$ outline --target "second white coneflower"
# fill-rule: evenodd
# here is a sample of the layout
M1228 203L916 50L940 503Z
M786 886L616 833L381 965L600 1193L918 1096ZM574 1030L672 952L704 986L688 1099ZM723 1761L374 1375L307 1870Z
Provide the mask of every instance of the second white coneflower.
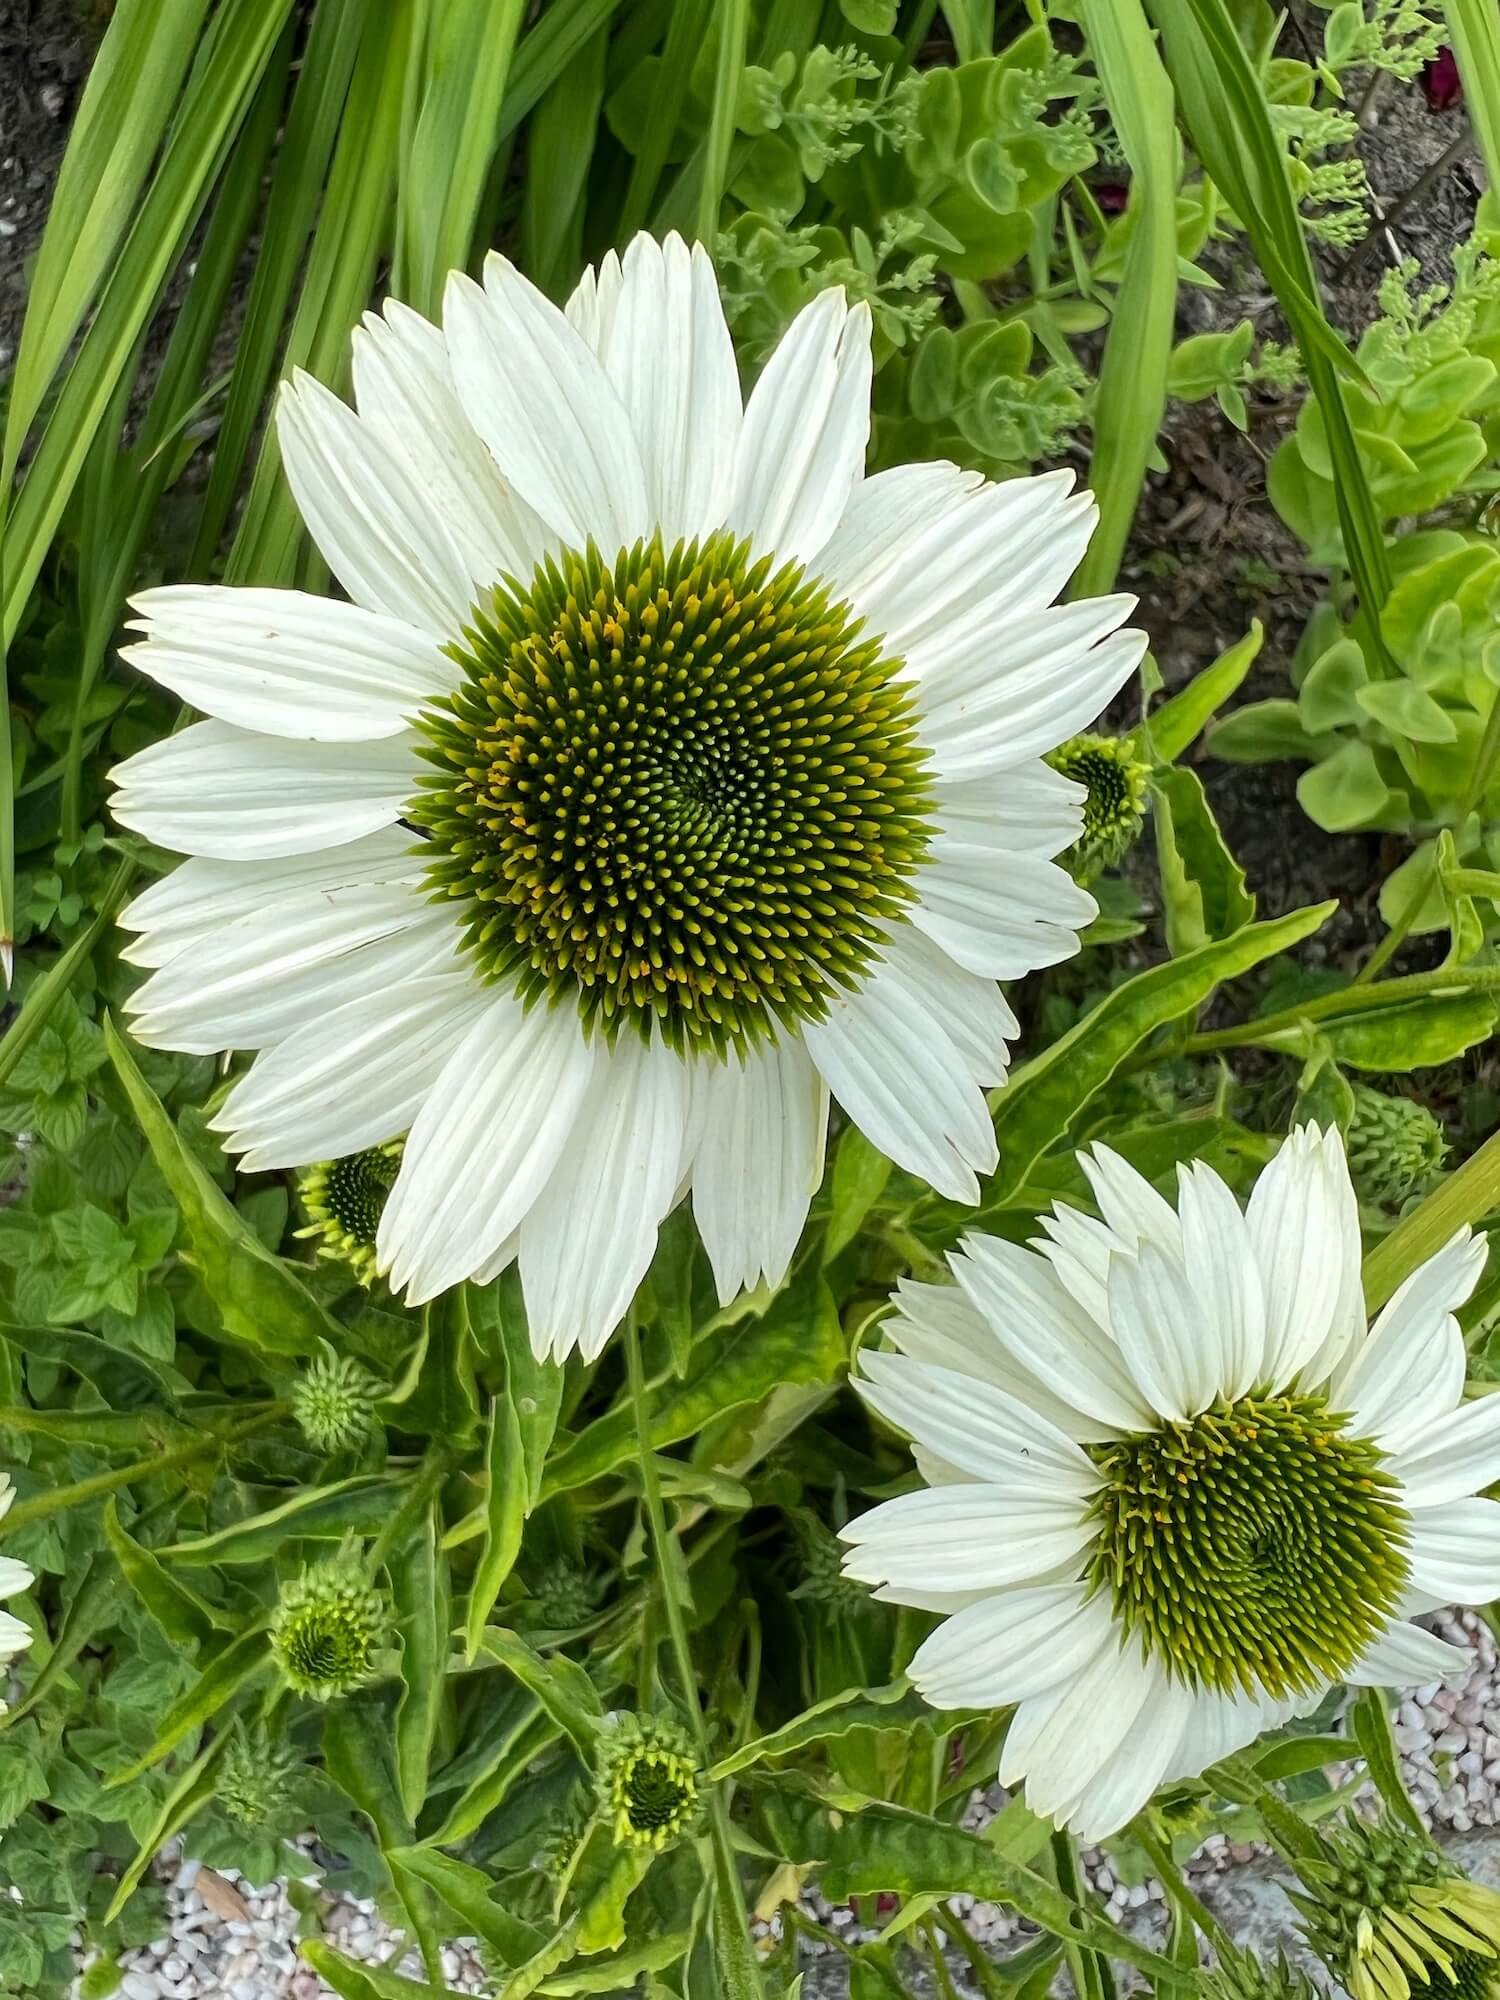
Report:
M1500 1591L1500 1504L1478 1496L1500 1473L1500 1397L1464 1403L1465 1349L1454 1314L1474 1287L1486 1253L1466 1230L1410 1277L1367 1330L1361 1293L1358 1213L1337 1133L1302 1127L1259 1178L1244 1213L1226 1184L1202 1162L1181 1174L1177 1209L1106 1148L1083 1158L1102 1220L1059 1207L1034 1248L972 1235L952 1261L958 1288L908 1284L890 1334L902 1352L865 1357L864 1397L912 1439L927 1489L884 1503L845 1528L848 1571L894 1601L948 1614L912 1659L911 1679L936 1707L1014 1707L999 1767L1002 1783L1024 1782L1030 1807L1088 1838L1104 1837L1135 1815L1162 1781L1195 1774L1345 1683L1412 1686L1462 1669L1467 1657L1409 1619L1450 1602L1486 1603Z
M147 979L129 1005L141 1041L178 1050L258 1049L219 1123L253 1169L344 1158L408 1135L374 1245L379 1270L413 1303L518 1259L537 1350L598 1352L648 1266L661 1220L688 1186L721 1294L783 1277L821 1175L830 1093L880 1150L953 1200L973 1201L997 1154L984 1091L1002 1080L1016 1023L996 983L1068 957L1096 906L1052 860L1079 836L1082 792L1041 760L1106 706L1144 651L1123 597L1053 603L1087 545L1097 510L1066 473L993 485L948 463L864 473L871 372L869 311L830 289L799 314L745 402L712 271L702 250L640 236L557 309L501 257L449 284L441 330L394 303L355 335L354 411L306 376L283 393L277 429L290 487L348 603L283 590L165 587L134 600L144 637L127 657L209 716L115 768L120 823L191 858L125 912Z

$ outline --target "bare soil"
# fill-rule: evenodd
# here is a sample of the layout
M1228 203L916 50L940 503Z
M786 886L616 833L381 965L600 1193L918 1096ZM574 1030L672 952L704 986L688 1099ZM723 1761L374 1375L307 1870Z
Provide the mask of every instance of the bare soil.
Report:
M23 315L29 264L40 241L66 137L101 25L100 7L81 0L0 0L0 375L10 368Z

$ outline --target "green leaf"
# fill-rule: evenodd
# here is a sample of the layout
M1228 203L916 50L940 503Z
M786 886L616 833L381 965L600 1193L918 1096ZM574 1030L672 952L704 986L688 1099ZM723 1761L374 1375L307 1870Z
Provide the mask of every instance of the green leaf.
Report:
M339 1341L340 1330L285 1264L266 1250L181 1139L176 1127L145 1079L125 1042L107 1016L104 1023L106 1047L157 1165L179 1207L194 1252L190 1260L215 1304L227 1334L269 1357L317 1353L320 1340Z
M383 1967L348 1958L322 1939L302 1939L299 1947L301 1958L344 2000L463 2000L463 1996L446 1987L410 1980Z
M136 1542L121 1525L113 1496L109 1497L102 1514L107 1542L123 1575L141 1603L169 1639L189 1648L212 1647L232 1627L221 1614L168 1573L153 1551Z
M1304 728L1311 734L1344 727L1358 727L1362 715L1358 700L1359 692L1369 686L1369 675L1362 649L1354 639L1345 636L1324 650L1310 667L1299 691L1298 709Z
M517 1967L533 1957L544 1945L544 1934L494 1899L495 1882L479 1869L427 1847L410 1846L396 1850L391 1858L430 1887L447 1907L466 1935L477 1936L507 1967Z
M414 1822L426 1798L431 1755L442 1713L449 1651L450 1591L448 1564L439 1547L440 1521L435 1501L405 1548L395 1552L388 1560L401 1647L401 1688L395 1716L394 1741L398 1787L407 1814Z
M620 1948L625 1938L625 1904L650 1869L653 1857L650 1850L623 1848L614 1849L601 1878L594 1883L582 1904L575 1946L580 1953L614 1952Z
M1393 733L1420 742L1451 743L1457 740L1457 730L1452 716L1419 685L1408 680L1390 680L1371 683L1358 689L1354 695L1359 707Z
M664 1933L623 1949L600 1963L551 1974L537 1990L546 1997L634 1992L640 1974L664 1971L686 1957L694 1945L695 1933L689 1929Z
M1256 619L1245 636L1198 673L1182 690L1160 705L1134 735L1157 761L1173 763L1197 738L1224 703L1237 691L1260 651L1264 634L1260 622Z
M504 1367L506 1392L516 1412L526 1469L526 1513L530 1513L540 1498L544 1467L556 1430L565 1382L565 1368L551 1359L539 1359L532 1350L518 1274L513 1267L485 1291L470 1290L470 1309L475 1335L486 1351Z
M159 1849L178 1834L215 1795L217 1780L216 1767L231 1739L227 1732L221 1732L180 1776L167 1793L132 1860L123 1871L103 1920L111 1924L120 1914Z
M857 1235L872 1206L879 1200L893 1169L891 1161L879 1152L856 1126L850 1124L840 1138L834 1152L830 1193L830 1206L824 1241L824 1262L832 1262Z
M496 1996L496 2000L529 2000L529 1996L537 1992L547 1978L576 1955L576 1939L581 1920L575 1912L526 1964L518 1967Z
M809 1797L784 1789L765 1795L765 1813L771 1844L786 1861L815 1868L822 1891L835 1904L863 1894L931 1895L943 1898L962 1893L1004 1905L1068 1943L1099 1952L1174 1983L1181 1977L1171 1963L1075 1902L1039 1874L1003 1856L979 1836L891 1805L871 1805L856 1813L838 1812Z
M466 1657L473 1662L485 1632L486 1623L519 1552L528 1502L528 1471L518 1414L508 1392L492 1397L486 1438L485 1471L484 1531L479 1558L470 1587L466 1620Z
M1000 1166L985 1190L980 1215L1004 1206L1045 1151L1065 1135L1074 1118L1151 1033L1195 1011L1223 983L1292 948L1318 930L1338 907L1333 901L1248 927L1232 936L1134 976L1119 987L1041 1055L1023 1067L995 1099L995 1126L1000 1148Z
M300 1538L340 1541L350 1534L373 1533L386 1524L403 1489L401 1480L382 1474L358 1474L327 1487L300 1490L274 1508L204 1536L164 1547L159 1553L164 1559L191 1564L235 1564L261 1561L279 1555L289 1540Z
M1490 1039L1495 1029L1497 998L1493 993L1430 994L1417 1001L1377 1011L1362 1012L1346 1020L1320 1020L1319 1034L1336 1060L1351 1068L1379 1072L1405 1072L1435 1067Z
M1350 831L1374 824L1391 809L1393 795L1381 774L1372 747L1363 741L1352 740L1302 774L1297 783L1298 804L1315 824L1330 832Z
M816 1264L811 1263L756 1316L746 1315L698 1343L696 1362L687 1379L660 1398L652 1422L652 1442L657 1450L699 1433L714 1417L759 1401L784 1384L829 1383L847 1359L847 1347L835 1304ZM635 1457L634 1419L628 1407L619 1407L594 1422L553 1459L544 1482L544 1496L568 1491L602 1476Z
M908 1735L916 1725L935 1723L934 1712L901 1680L875 1689L851 1688L820 1701L782 1727L750 1741L716 1763L708 1774L716 1781L773 1757L789 1754L814 1743L839 1738L857 1728L895 1731ZM945 1729L965 1726L966 1714L941 1718Z
M538 1702L554 1723L570 1738L587 1761L592 1758L605 1708L586 1671L560 1653L544 1659L513 1631L491 1627L485 1634L480 1653L501 1663Z
M1410 1833L1425 1846L1429 1837L1423 1822L1403 1783L1389 1715L1380 1691L1373 1687L1363 1687L1358 1692L1352 1710L1354 1733L1372 1779L1384 1803L1396 1819L1405 1823Z
M266 1669L270 1660L265 1627L258 1624L230 1643L167 1710L149 1750L124 1769L110 1775L111 1788L129 1783L162 1759L186 1737L214 1717L250 1681Z
M1255 917L1255 901L1247 888L1244 873L1228 849L1197 774L1180 767L1163 767L1152 776L1151 787L1167 937L1174 956L1195 950L1208 941L1230 937Z
M470 1439L479 1426L479 1405L474 1379L474 1361L467 1286L457 1286L423 1308L423 1348L420 1375L414 1389L396 1419L401 1428L425 1437L440 1438L459 1444Z

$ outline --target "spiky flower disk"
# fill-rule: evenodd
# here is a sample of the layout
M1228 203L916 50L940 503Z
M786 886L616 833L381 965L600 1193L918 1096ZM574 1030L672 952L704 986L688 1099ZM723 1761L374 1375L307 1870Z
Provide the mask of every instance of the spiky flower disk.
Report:
M1298 1862L1304 1890L1288 1894L1301 1913L1307 1940L1354 2000L1409 2000L1430 1994L1433 2000L1486 2000L1500 1988L1500 1895L1467 1879L1435 1849L1389 1818L1368 1824L1349 1815L1338 1829L1322 1834L1319 1856Z
M354 1448L370 1435L376 1402L386 1386L352 1357L341 1356L330 1350L312 1359L291 1389L290 1400L293 1416L310 1444L328 1455Z
M1426 1107L1408 1098L1388 1096L1366 1085L1354 1085L1354 1109L1346 1140L1353 1182L1361 1198L1376 1205L1396 1208L1427 1191L1441 1170L1449 1150L1439 1122Z
M20 1619L5 1611L0 1611L0 1666L7 1665L30 1647L32 1640L32 1629ZM0 1600L28 1591L35 1580L34 1574L27 1564L10 1557L0 1557ZM16 1498L14 1484L9 1474L0 1472L0 1520L8 1513ZM6 1711L7 1704L0 1699L0 1715Z
M270 1627L270 1648L290 1688L319 1702L347 1695L372 1678L377 1651L385 1641L390 1626L385 1602L358 1561L343 1556L319 1564L283 1584Z
M430 881L464 906L464 941L488 977L509 979L526 1004L542 999L576 1007L584 1022L723 1052L826 1014L832 992L859 984L891 920L902 915L928 838L931 795L911 698L850 611L796 563L777 565L728 533L664 548L658 536L606 562L596 548L540 564L528 589L498 587L457 650L466 681L424 716L436 768L412 809L431 836Z
M621 1845L661 1850L675 1841L692 1826L699 1812L701 1774L693 1746L685 1731L671 1719L660 1715L631 1715L618 1712L608 1717L600 1736L596 1777L601 1804L612 1820L615 1838Z
M1149 765L1137 755L1130 739L1083 733L1050 754L1047 760L1052 769L1085 788L1082 833L1064 858L1078 882L1088 882L1104 870L1117 865L1138 837L1147 812Z
M319 1162L305 1169L298 1177L298 1194L309 1222L297 1236L316 1240L318 1257L345 1263L363 1286L375 1284L378 1274L376 1247L380 1219L399 1172L403 1148L400 1140L393 1140L334 1160Z
M1024 1783L1031 1808L1093 1840L1117 1830L1166 1782L1192 1776L1345 1683L1408 1686L1460 1671L1468 1657L1408 1620L1453 1600L1487 1602L1500 1588L1500 1503L1477 1497L1500 1473L1500 1398L1462 1402L1466 1353L1454 1313L1475 1285L1486 1251L1464 1231L1410 1277L1368 1329L1362 1306L1358 1212L1337 1133L1299 1128L1257 1180L1246 1209L1204 1163L1180 1171L1177 1208L1105 1147L1081 1157L1101 1219L1060 1206L1031 1249L977 1234L951 1260L957 1287L904 1283L890 1333L899 1353L865 1353L862 1392L872 1407L911 1437L927 1489L884 1503L845 1528L846 1569L888 1599L947 1615L910 1664L914 1683L937 1708L1015 1706L999 1767L1002 1784Z
M354 411L306 376L284 389L277 432L290 488L348 603L277 590L168 587L135 600L145 637L129 659L210 716L118 766L114 810L124 826L193 857L124 913L146 981L129 1003L136 1035L156 1047L259 1050L216 1123L255 1170L340 1159L409 1135L375 1234L375 1266L414 1305L518 1261L537 1353L597 1355L649 1267L661 1221L688 1189L721 1297L784 1278L821 1178L831 1097L879 1151L953 1201L974 1202L998 1155L985 1092L1003 1081L1017 1025L997 984L1070 956L1096 905L1053 860L1080 836L1086 794L1042 759L1101 712L1138 666L1145 637L1119 629L1132 599L1055 601L1084 553L1097 510L1063 472L993 484L946 462L865 473L872 358L869 310L829 289L797 316L746 401L707 253L642 236L586 275L562 312L499 256L448 285L441 329L394 303L354 335Z
M216 1789L217 1799L226 1812L248 1830L262 1832L282 1819L294 1802L297 1777L304 1760L286 1740L272 1737L264 1723L236 1730L219 1767Z

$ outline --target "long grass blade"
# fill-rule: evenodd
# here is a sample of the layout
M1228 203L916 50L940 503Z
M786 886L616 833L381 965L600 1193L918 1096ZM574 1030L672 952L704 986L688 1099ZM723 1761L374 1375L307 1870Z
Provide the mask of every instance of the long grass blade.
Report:
M698 193L697 238L712 249L717 237L719 218L728 172L740 78L744 66L749 24L749 0L722 0L718 10L718 55L702 182Z
M1079 16L1132 176L1130 201L1136 213L1095 396L1090 481L1100 506L1100 521L1073 586L1079 596L1108 592L1116 575L1165 406L1177 293L1176 187L1178 167L1174 95L1140 0L1080 0Z
M1488 174L1490 188L1500 200L1500 14L1493 0L1443 0L1443 13L1463 84L1465 101Z

